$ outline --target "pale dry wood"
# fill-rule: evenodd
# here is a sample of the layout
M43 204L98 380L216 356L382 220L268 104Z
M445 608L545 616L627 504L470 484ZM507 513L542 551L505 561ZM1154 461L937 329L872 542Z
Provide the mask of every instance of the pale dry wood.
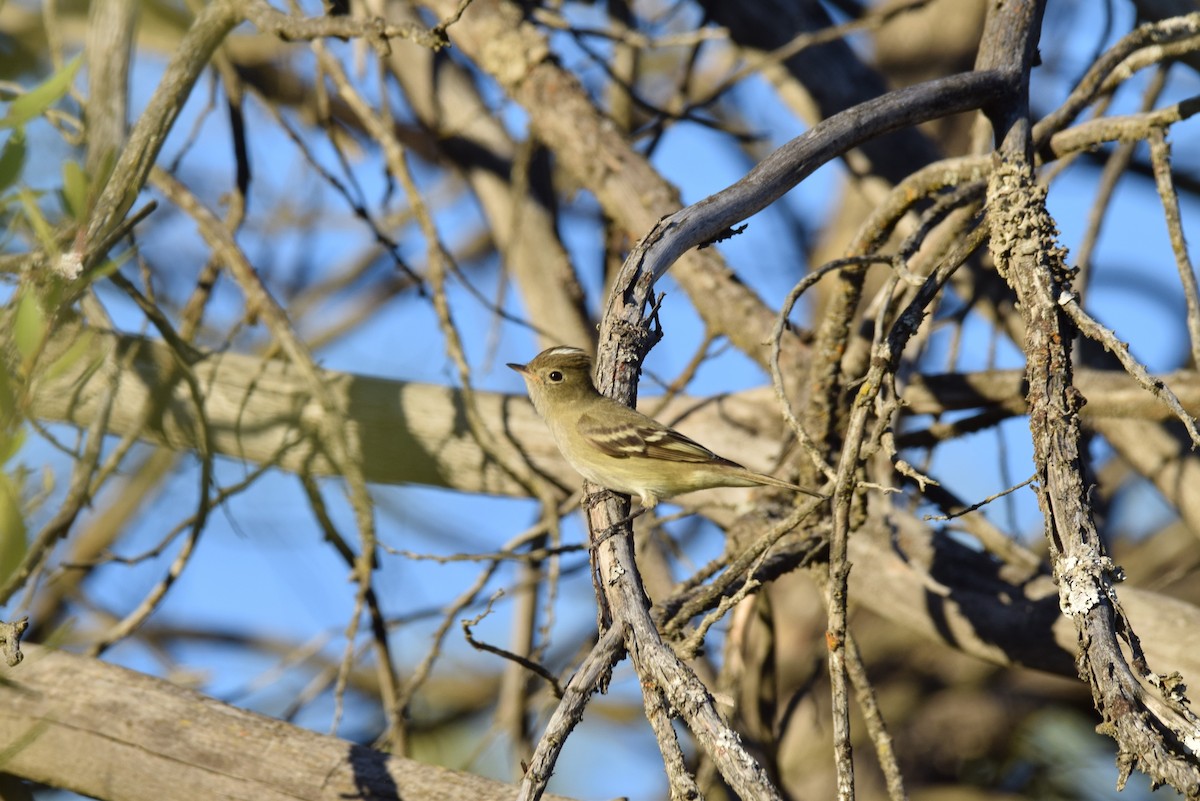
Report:
M364 476L377 484L417 483L500 495L523 496L526 491L484 456L462 420L460 392L453 388L324 370L319 374L335 404L362 436ZM169 385L174 359L167 345L158 340L65 324L56 331L43 363L51 364L79 338L87 339L83 349L63 370L35 381L30 414L37 419L86 427L95 415L107 386L106 370L119 368L122 357L132 359L119 383L108 433L122 435L136 430L144 440L182 450L195 450L194 404L185 384ZM316 446L322 412L303 377L285 362L229 352L221 354L193 354L189 359L205 395L205 409L215 453L255 464L272 461L285 470L331 474L335 468ZM772 410L772 393L765 387L716 399L674 398L657 416L699 438L719 453L765 471L783 440L783 423ZM577 488L578 478L562 459L525 395L477 392L482 415L498 430L503 430L538 468L566 488ZM169 392L166 408L150 428L143 428L142 410L149 401Z
M700 202L658 221L632 250L612 288L601 325L597 364L597 386L617 401L631 405L636 398L637 368L655 338L648 312L654 281L692 247L699 245L772 202L823 163L871 137L955 110L970 109L995 97L1001 82L987 72L954 77L888 95L844 111L775 151L738 182ZM772 798L779 792L759 764L715 712L709 691L668 651L662 648L658 632L648 617L626 526L622 536L608 537L596 558L613 622L627 627L627 642L645 693L663 693L679 709L704 751L737 794ZM850 760L848 724L839 727L835 714L835 729L843 735L835 745L839 758L839 798L852 799L854 786ZM596 505L588 510L593 537L617 525L627 511L622 505ZM844 619L846 565L836 560L845 538L831 540L831 575L842 577L829 591ZM844 635L831 623L833 652ZM838 501L849 495L848 483L840 479ZM841 672L831 667L836 682Z
M514 142L497 117L489 111L469 72L450 59L443 58L424 48L395 47L384 57L392 75L402 88L409 105L438 148L442 162L456 171L467 183L486 219L492 239L523 299L527 317L535 325L541 349L566 342L590 348L593 334L584 307L584 297L563 244L558 239L554 217L545 201L548 188L531 186L533 141L522 146ZM493 725L507 733L514 754L527 758L532 751L529 735L528 695L533 691L526 668L516 660L508 661ZM534 655L542 565L523 564L514 597L510 651L523 658ZM389 2L385 9L385 18L418 26L420 18L409 2ZM358 111L359 120L369 128L368 112ZM432 268L427 273L436 287L438 271ZM440 262L434 257L428 261L431 268Z
M1128 78L1137 69L1168 58L1163 45L1184 40L1185 44L1181 53L1171 53L1169 57L1176 58L1195 48L1194 44L1186 41L1200 33L1200 11L1140 26L1126 35L1092 64L1067 99L1060 107L1037 122L1032 129L1033 144L1039 147L1057 132L1063 130L1088 106L1105 93L1113 91L1120 82Z
M770 775L748 750L739 734L719 712L708 688L664 640L649 613L650 604L639 575L628 524L629 501L608 492L588 508L588 519L604 601L611 615L612 626L621 629L648 706L663 705L680 718L737 797L762 801L777 801L781 796ZM610 536L610 525L625 519L624 530Z
M1079 644L1073 624L1059 612L1057 589L1048 573L1022 565L1001 565L995 559L940 533L914 513L884 507L875 500L868 522L849 542L851 601L930 641L939 642L981 660L1007 667L1027 667L1066 677L1075 677L1074 658ZM1119 589L1125 609L1141 637L1147 655L1159 672L1200 676L1200 651L1194 645L1200 627L1200 607L1141 587L1125 583ZM737 526L733 512L713 513L722 527L736 528L748 540L763 534L772 522L749 516L743 521L750 526ZM1130 575L1131 581L1153 584L1158 576L1143 572ZM784 547L773 559L791 558ZM774 565L769 561L762 566L768 576ZM680 601L668 598L664 603L676 608Z
M876 519L849 544L851 597L857 604L924 637L997 665L1030 667L1068 677L1075 676L1074 659L1079 647L1074 624L1060 612L1057 590L1049 575L1007 577L986 557L936 533L915 515L893 513L888 519ZM1120 598L1155 669L1165 674L1176 670L1187 676L1200 675L1200 649L1195 648L1196 632L1200 630L1200 607L1139 587L1121 585ZM1136 576L1143 581L1152 581L1154 576Z
M123 145L127 124L128 88L128 74L137 4L129 0L101 0L90 5L85 52L88 63L88 85L86 145L87 149L86 169L93 175L99 173L105 160L115 155Z
M368 444L364 470L371 483L420 483L514 496L523 491L501 471L486 462L456 413L458 402L455 389L324 370L325 380ZM301 378L284 363L236 353L208 355L193 364L206 395L208 417L217 454L258 464L273 459L285 470L309 469L327 475L333 468L301 435L312 430L310 417L316 413ZM142 424L140 408L161 391L172 372L172 358L165 343L88 328L86 351L68 370L35 383L31 413L37 419L86 427L94 417L106 387L105 374L129 351L136 350L130 369L118 386L109 433L123 436ZM1122 372L1078 370L1075 383L1089 402L1080 410L1144 475L1149 476L1200 532L1200 508L1184 489L1191 483L1186 476L1163 471L1180 452L1155 450L1146 427L1125 436L1120 432L1140 422L1168 418L1169 411ZM778 450L784 426L773 410L771 391L764 386L709 402L679 396L658 414L672 424L691 411L676 427L695 436L721 454L760 469L770 468L763 460ZM1016 416L1026 411L1022 371L992 371L973 374L916 377L904 391L908 411L919 414L975 408L1002 407ZM504 422L510 435L540 470L573 488L574 476L544 433L544 427L524 397L483 392L479 394L488 418ZM190 396L185 385L176 385L166 411L154 428L140 432L144 440L183 450L196 448ZM1177 393L1189 413L1200 414L1200 376L1194 371L1180 371L1159 377ZM66 325L58 330L47 361L66 350L83 329Z
M27 657L17 668L0 668L0 743L6 772L97 798L130 801L255 798L264 801L292 799L340 801L349 798L400 799L407 801L468 801L513 798L515 786L389 755L231 706L165 681L102 662L35 645L22 645Z
M504 495L521 495L521 487L483 457L457 413L458 399L455 389L323 370L325 382L354 425L364 433L366 478L374 484L419 483ZM319 414L298 374L282 362L232 352L206 355L193 364L205 393L206 409L216 453L256 464L273 460L284 470L330 474L332 466L313 446L313 415ZM67 325L57 331L46 361L64 352L79 335L89 337L86 351L65 371L36 382L30 414L45 422L66 422L85 428L94 417L106 387L105 374L133 349L131 367L118 386L109 433L124 436L142 425L141 409L148 400L166 391L173 364L168 347L160 341ZM1089 401L1080 412L1181 510L1196 531L1200 531L1200 506L1186 489L1191 479L1166 470L1181 455L1178 448L1160 453L1147 427L1123 436L1132 425L1169 418L1169 410L1120 371L1078 370L1075 384ZM658 416L728 457L765 471L784 437L784 426L773 407L773 392L764 386L708 402L677 396ZM921 414L976 408L1003 408L1017 416L1026 412L1023 371L990 371L972 374L915 377L903 394L909 412ZM542 472L574 489L576 478L544 433L544 427L523 395L479 392L480 402L489 420L502 421L509 435ZM154 427L140 432L142 439L182 450L196 449L191 397L181 382L170 391L172 399ZM1200 373L1180 371L1158 377L1174 390L1189 413L1200 415ZM1190 470L1188 458L1176 469Z
M936 414L951 410L982 408L1001 408L1017 416L1027 412L1025 396L1028 390L1024 372L1019 370L993 370L966 374L937 374L912 377L903 394L906 409L913 414ZM1110 370L1078 369L1075 373L1076 385L1087 402L1080 410L1081 416L1092 419L1109 418L1142 420L1149 422L1165 421L1173 417L1171 409L1140 386L1125 372ZM1174 391L1186 411L1200 416L1200 374L1192 369L1154 376Z
M247 416L243 415L239 415L240 417L244 418Z

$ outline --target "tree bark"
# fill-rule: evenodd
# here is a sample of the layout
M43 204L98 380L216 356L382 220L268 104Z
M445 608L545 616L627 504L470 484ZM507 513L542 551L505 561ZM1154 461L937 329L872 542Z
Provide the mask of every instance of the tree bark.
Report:
M5 755L5 772L107 801L190 801L194 799L254 798L263 801L343 801L348 798L414 801L497 801L514 797L515 786L385 754L355 743L320 734L226 704L171 683L96 660L30 644L21 646L27 657L16 667L0 669L0 745Z

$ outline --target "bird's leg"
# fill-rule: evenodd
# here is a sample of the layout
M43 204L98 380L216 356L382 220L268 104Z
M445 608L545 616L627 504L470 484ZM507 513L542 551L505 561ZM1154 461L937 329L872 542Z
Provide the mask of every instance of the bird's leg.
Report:
M620 533L624 526L631 523L637 518L646 512L648 508L643 506L639 508L625 517L602 530L592 537L590 546L593 550L612 537Z
M619 532L626 525L645 513L650 507L643 504L640 508L598 532L590 534L590 548L593 550ZM589 510L606 499L606 493L611 490L603 490L599 492L585 495L581 500L581 504L585 509ZM590 532L590 516L588 519Z

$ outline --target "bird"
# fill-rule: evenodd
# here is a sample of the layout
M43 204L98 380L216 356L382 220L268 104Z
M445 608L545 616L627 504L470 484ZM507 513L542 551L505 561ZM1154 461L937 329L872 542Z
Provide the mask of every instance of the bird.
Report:
M585 351L575 347L559 346L546 349L526 364L508 363L524 380L533 405L546 424L564 459L588 481L610 490L637 497L645 511L653 508L662 500L693 491L722 487L771 486L821 498L825 496L769 475L758 473L720 456L690 438L645 415L599 393L592 381L592 360Z

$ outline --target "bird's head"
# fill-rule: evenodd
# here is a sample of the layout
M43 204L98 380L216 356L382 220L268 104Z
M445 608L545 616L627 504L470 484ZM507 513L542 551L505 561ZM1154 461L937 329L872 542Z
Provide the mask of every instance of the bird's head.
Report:
M508 367L520 373L524 379L531 399L539 412L543 412L546 402L565 403L590 397L596 393L592 380L592 360L585 351L574 347L560 346L545 350L526 364L508 363Z

